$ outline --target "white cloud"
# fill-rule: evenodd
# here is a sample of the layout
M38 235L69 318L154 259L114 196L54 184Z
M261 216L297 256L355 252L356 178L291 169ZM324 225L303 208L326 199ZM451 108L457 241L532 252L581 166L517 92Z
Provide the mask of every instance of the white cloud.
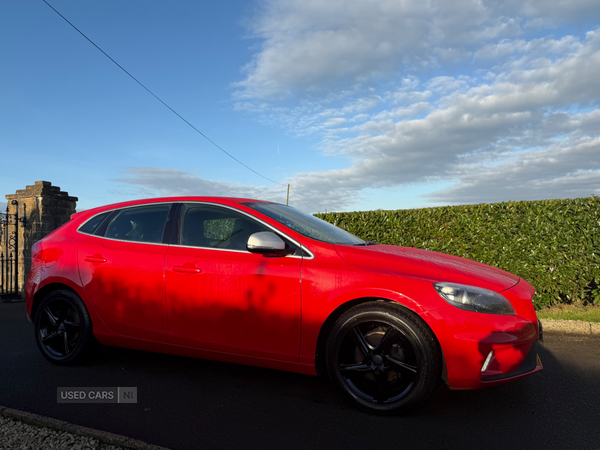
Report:
M468 55L465 49L471 48L474 42L492 39L517 32L520 26L515 19L495 16L491 10L479 0L458 0L451 2L440 0L333 0L325 2L318 0L290 0L285 2L270 0L264 2L264 7L252 30L253 36L262 40L262 46L245 68L246 78L235 85L239 99L285 97L293 94L301 96L321 93L328 88L335 89L340 80L360 83L373 75L403 72L402 67L430 67L436 64L436 59L459 60Z
M572 112L569 108L582 102L597 105L600 97L600 50L595 34L590 34L577 53L556 61L540 64L534 69L503 72L493 84L482 84L466 89L468 81L448 77L431 79L426 85L428 89L451 93L439 99L437 109L427 102L431 111L419 104L410 105L415 115L426 110L425 118L405 118L393 108L376 114L349 129L356 136L326 141L327 154L341 154L354 157L354 163L350 168L323 173L299 174L293 182L308 191L317 190L328 193L331 203L339 196L341 208L364 188L391 186L426 181L457 180L457 186L430 196L433 200L453 203L487 201L491 199L569 197L596 193L600 167L598 139L600 132L600 111Z
M365 189L428 182L454 182L452 187L430 195L432 201L458 203L526 198L570 197L598 193L600 117L600 30L596 30L600 17L600 2L584 0L465 1L419 0L338 0L329 2L296 0L282 2L268 0L252 32L263 44L245 69L246 77L236 85L237 108L256 111L263 122L280 125L298 136L321 136L320 151L328 157L342 156L352 161L349 167L332 171L299 173L288 181L320 210L349 208ZM595 21L595 26L583 35L560 34L558 27L577 29Z
M150 167L132 167L126 170L125 176L114 180L135 187L138 195L145 198L156 197L177 197L181 196L218 197L233 197L272 201L285 204L287 200L287 185L270 188L262 186L253 186L206 179L185 170ZM324 211L333 202L337 205L349 205L352 201L340 201L333 192L322 192L319 187L304 189L305 185L300 182L302 176L299 176L290 190L289 205L310 213Z
M456 0L451 2L444 0L328 0L264 0L259 14L250 30L252 36L261 41L260 48L244 68L245 78L235 84L238 99L266 99L313 96L339 90L340 83L360 85L372 77L400 73L406 75L452 62L468 63L472 55L478 58L492 58L517 51L564 51L574 38L567 38L564 42L545 39L517 39L526 33L526 28L542 29L563 23L567 20L589 20L597 22L600 15L600 4L595 0L506 0L502 1ZM549 42L557 48L552 49L544 48Z
M145 167L131 167L126 172L126 176L114 180L119 182L134 186L139 194L143 197L178 196L219 196L267 200L286 204L287 186L280 186L273 188L269 188L261 186L255 186L212 180L200 177L192 172L176 169ZM308 212L317 212L316 203L305 203L304 198L291 191L289 205Z
M570 54L574 54L581 49L582 44L579 39L573 36L565 36L558 40L546 37L528 41L524 39L504 40L499 41L501 42L485 45L473 53L474 59L491 60L495 60L505 57L510 57L514 55L527 55L529 59L540 58L552 58L563 57Z
M597 19L600 14L600 4L595 0L505 0L502 2L498 2L496 7L499 11L503 11L512 14L519 14L535 22L535 24L542 24L547 27L550 24L560 24L566 21L595 21L597 26Z
M465 203L490 202L512 200L528 200L552 198L573 198L600 194L600 139L567 140L537 151L530 151L517 155L508 162L493 166L482 164L457 166L456 175L462 182L446 190L434 193L429 196L433 200L444 203Z
M427 88L432 91L439 94L447 94L453 92L462 92L466 91L469 87L469 83L467 77L460 78L456 78L449 76L440 76L430 79L427 83Z
M251 186L207 179L199 177L192 173L185 170L145 167L128 168L126 177L115 179L117 181L134 185L144 190L144 194L155 196L222 196L269 199L281 197L281 194L272 189L260 186Z

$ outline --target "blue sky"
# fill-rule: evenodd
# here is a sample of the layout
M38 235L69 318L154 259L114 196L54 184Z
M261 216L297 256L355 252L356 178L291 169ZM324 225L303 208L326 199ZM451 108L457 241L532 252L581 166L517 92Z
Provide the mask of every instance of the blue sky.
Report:
M78 210L134 198L170 195L225 195L253 197L285 202L286 184L292 184L290 204L308 212L413 208L429 206L600 195L600 3L596 0L518 0L492 1L458 0L340 0L174 1L47 1L114 59L220 147L278 185L240 166L174 115L99 52L42 1L0 2L0 147L2 154L1 194L9 194L37 180L47 180L79 198Z

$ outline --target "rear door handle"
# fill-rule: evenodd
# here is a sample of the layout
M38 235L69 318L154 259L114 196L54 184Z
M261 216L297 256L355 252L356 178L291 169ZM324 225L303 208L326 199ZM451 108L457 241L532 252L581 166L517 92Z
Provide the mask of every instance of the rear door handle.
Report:
M95 256L86 256L84 259L84 261L88 262L97 263L104 263L108 261L104 258L103 257L94 255Z
M186 273L201 273L201 269L195 268L196 267L179 266L175 266L171 269L175 272Z

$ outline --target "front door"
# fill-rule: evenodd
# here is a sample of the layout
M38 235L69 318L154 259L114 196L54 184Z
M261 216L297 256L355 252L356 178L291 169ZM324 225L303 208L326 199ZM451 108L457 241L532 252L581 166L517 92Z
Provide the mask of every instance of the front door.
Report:
M302 260L301 256L269 257L248 252L245 247L248 237L255 232L272 230L248 216L231 208L201 203L182 204L179 238L179 245L171 245L165 257L165 274L169 336L169 343L216 351L297 362L300 348L301 312L300 268Z

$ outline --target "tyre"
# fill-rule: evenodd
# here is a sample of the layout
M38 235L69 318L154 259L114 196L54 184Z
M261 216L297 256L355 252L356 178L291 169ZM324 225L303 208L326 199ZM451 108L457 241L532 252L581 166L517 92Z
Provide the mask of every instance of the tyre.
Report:
M34 324L36 341L40 350L44 357L53 363L61 365L71 364L81 360L93 343L92 324L87 310L82 300L73 291L63 290L57 290L50 293L43 299L36 312Z
M327 370L332 381L353 404L368 412L387 415L401 413L428 397L438 383L441 373L441 356L437 341L430 329L419 319L395 305L383 302L372 302L356 306L345 313L335 322L326 343L326 360Z

